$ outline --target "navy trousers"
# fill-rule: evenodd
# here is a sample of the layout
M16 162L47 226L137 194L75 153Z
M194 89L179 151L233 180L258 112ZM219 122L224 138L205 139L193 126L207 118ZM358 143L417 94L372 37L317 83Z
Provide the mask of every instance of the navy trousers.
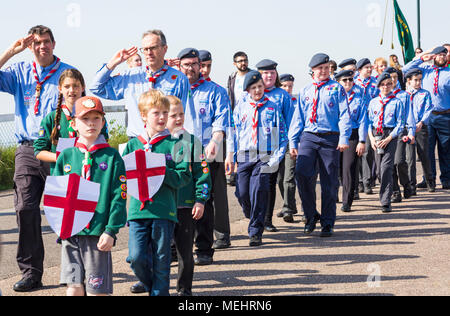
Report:
M264 221L268 205L269 189L269 185L271 173L266 173L260 169L265 163L259 160L249 163L247 159L245 162L238 162L237 179L237 187L236 194L241 205L242 206L245 217L250 219L248 230L249 237L256 236L262 237L264 229Z
M319 167L321 190L321 226L331 225L333 228L336 218L336 199L339 185L338 176L338 171L340 152L336 150L339 140L339 135L326 135L320 136L306 132L304 132L301 137L296 166L296 180L306 219L310 222L318 212L317 212L315 195L317 166Z
M432 114L430 117L430 121L428 126L429 138L429 152L432 172L434 180L436 177L435 147L437 143L440 171L440 179L442 184L450 184L450 114L442 114L438 115Z

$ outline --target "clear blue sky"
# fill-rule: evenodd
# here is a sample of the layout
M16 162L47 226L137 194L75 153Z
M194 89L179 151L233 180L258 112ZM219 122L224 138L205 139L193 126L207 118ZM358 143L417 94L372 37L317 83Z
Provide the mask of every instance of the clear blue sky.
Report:
M169 47L168 57L176 56L181 49L188 47L211 50L214 59L212 79L225 86L228 75L233 71L232 56L239 49L248 53L251 68L261 59L269 58L278 62L279 73L290 72L297 78L295 91L308 82L308 62L312 55L318 52L324 52L337 62L350 57L357 59L368 56L371 60L380 56L387 57L393 53L402 56L395 30L394 44L396 49L391 50L392 32L392 0L390 0L383 47L379 45L382 29L386 0L318 0L314 1L284 0L194 0L149 1L135 0L122 1L88 0L40 0L36 1L8 1L4 4L0 21L2 32L0 50L4 50L19 38L24 36L31 26L43 24L53 29L57 44L55 53L58 57L82 71L89 86L95 73L117 50L135 45L139 47L142 33L149 29L161 29L166 35ZM422 47L426 49L450 41L446 36L450 26L448 15L450 11L450 0L422 0ZM416 0L398 0L412 31L415 44L417 36ZM1 92L0 97L0 113L13 113L13 99ZM33 59L29 51L15 57L11 62Z

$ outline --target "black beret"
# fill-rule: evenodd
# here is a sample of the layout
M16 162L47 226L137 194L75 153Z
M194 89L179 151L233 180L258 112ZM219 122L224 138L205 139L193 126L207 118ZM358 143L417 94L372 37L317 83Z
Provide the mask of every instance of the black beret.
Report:
M309 67L312 68L316 67L322 64L327 63L330 61L329 56L323 53L317 53L319 54L315 54L311 59L310 64L309 62Z
M356 65L357 61L356 60L352 58L349 58L344 60L339 64L337 65L341 68L342 68L348 65Z
M439 54L443 53L447 54L448 52L448 50L443 46L439 46L437 47L430 53L434 55L435 54Z
M397 70L395 68L391 67L388 67L383 71L390 74L395 73L397 73Z
M379 87L382 82L383 81L387 79L390 79L391 78L390 73L384 71L382 74L380 74L377 80L377 87Z
M276 70L277 65L278 65L277 63L273 61L268 59L265 59L256 64L256 68L259 70Z
M206 50L199 50L199 57L201 62L210 61L212 60L212 56L210 52Z
M260 80L262 80L262 76L261 75L258 71L253 70L249 72L245 75L243 86L244 91L245 91L253 84L259 81Z
M342 70L335 75L335 80L338 80L343 77L349 77L353 78L354 76L354 71L350 70Z
M366 65L371 63L369 59L368 58L364 58L360 60L359 60L357 64L356 65L356 69L358 70L365 66Z
M422 73L422 71L418 68L413 68L409 70L405 73L405 79L411 78L413 76L417 75L421 75Z
M197 49L193 48L186 48L181 51L180 52L177 57L180 59L187 58L192 58L199 57L199 52Z
M280 82L291 81L295 81L295 78L290 74L284 74L280 76Z

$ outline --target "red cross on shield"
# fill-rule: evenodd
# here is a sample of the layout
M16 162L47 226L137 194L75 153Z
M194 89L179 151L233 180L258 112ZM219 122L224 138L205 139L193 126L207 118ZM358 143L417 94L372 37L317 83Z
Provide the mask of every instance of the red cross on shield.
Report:
M63 240L71 237L82 231L89 223L93 217L100 195L100 184L88 181L74 173L66 176L47 177L44 193L44 209L47 220L56 234Z
M147 201L152 201L152 197L157 193L164 180L166 168L166 159L165 155L151 152L147 152L140 149L123 157L127 175L127 193L131 196L139 200L142 204L141 210Z

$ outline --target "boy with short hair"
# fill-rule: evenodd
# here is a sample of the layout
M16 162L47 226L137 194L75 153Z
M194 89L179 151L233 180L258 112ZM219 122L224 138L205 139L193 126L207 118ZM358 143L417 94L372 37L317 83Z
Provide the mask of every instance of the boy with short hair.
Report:
M126 188L125 165L117 150L110 147L101 133L105 123L103 107L101 101L94 97L82 97L75 102L75 118L72 124L74 129L80 134L76 146L65 150L58 156L53 175L60 176L76 173L89 181L100 183L100 193L98 203L94 215L86 229L76 235L62 241L61 278L61 284L68 284L67 296L83 296L86 291L88 295L108 295L113 293L111 250L115 242L116 235L121 227L125 226L126 220ZM84 290L83 285L85 278L87 282ZM81 268L74 270L74 266Z
M124 149L123 156L138 150L142 150L166 155L166 167L164 181L156 194L152 197L152 201L148 201L143 204L138 200L131 197L128 216L129 227L129 256L131 267L138 278L150 292L151 296L169 296L171 251L170 246L174 231L175 225L178 221L177 216L177 190L186 185L190 181L189 163L183 160L183 146L176 146L178 139L172 137L166 127L170 105L166 96L158 90L151 90L141 95L138 104L142 119L145 125L146 133L129 141Z

